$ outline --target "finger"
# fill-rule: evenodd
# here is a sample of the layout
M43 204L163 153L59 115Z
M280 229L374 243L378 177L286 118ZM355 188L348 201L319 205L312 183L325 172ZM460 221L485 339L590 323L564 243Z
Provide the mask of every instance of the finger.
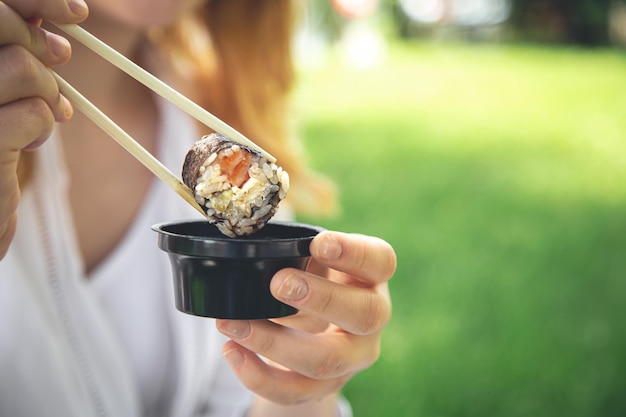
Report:
M17 209L20 198L20 191L17 178L16 169L15 169L19 156L19 152L9 152L1 154L0 163L0 190L4 190L2 198L0 200L0 260L2 260L6 254L16 231L17 217Z
M13 199L10 201L6 201L2 203L3 206L7 206L7 209L11 209L10 213L12 213L9 218L4 224L0 224L0 260L2 260L6 254L8 250L10 242L11 242L16 230L17 220L16 207L17 209L17 202L13 203ZM0 215L5 212L5 208L0 208ZM12 207L8 207L9 205Z
M329 322L309 313L300 310L297 314L285 317L270 319L272 321L281 325L314 334L322 333L330 326Z
M234 342L230 341L224 345L222 353L229 364L242 383L251 391L277 404L292 406L297 404L321 399L340 390L350 378L349 374L336 379L318 380L312 379L292 371L276 368L263 361L253 352Z
M0 86L0 103L10 103L14 101L31 97L41 97L47 104L57 121L65 121L70 117L72 109L68 102L61 97L57 84L49 69L21 46L11 45L0 49Z
M18 153L21 150L31 150L38 146L45 141L52 131L54 120L54 116L47 104L40 98L35 97L18 100L6 105L0 107L0 148L0 155L6 155L0 162L0 168L10 165L10 169L14 172L17 163Z
M332 379L356 372L369 366L377 359L379 351L379 335L362 337L338 331L329 331L321 335L314 335L284 327L271 322L262 320L254 321L218 320L217 329L240 345L293 371L312 379L321 380Z
M33 24L29 24L16 12L0 2L0 46L14 45L18 45L23 47L46 65L51 66L62 64L68 60L71 53L71 47L68 41L64 38L60 36L49 32Z
M363 287L340 284L297 269L287 268L276 273L270 284L270 289L274 297L283 302L297 308L301 311L312 314L325 321L332 323L348 332L358 335L364 335L378 332L388 323L391 317L391 303L386 283L371 287Z
M310 246L311 255L318 261L331 268L351 275L358 279L371 283L378 283L388 281L395 271L397 262L396 256L392 247L385 241L375 237L337 232L324 231L314 238Z
M88 8L86 3L82 0L3 0L3 3L14 10L25 19L37 18L47 20L58 23L79 23L87 17L88 13Z

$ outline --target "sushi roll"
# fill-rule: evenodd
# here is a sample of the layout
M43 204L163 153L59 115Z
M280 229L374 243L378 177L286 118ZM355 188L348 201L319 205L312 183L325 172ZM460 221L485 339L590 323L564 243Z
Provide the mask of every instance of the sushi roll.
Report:
M246 146L232 142L220 134L215 133L203 137L192 146L185 158L182 174L183 182L193 191L196 200L206 213L208 221L214 224L226 236L235 237L253 234L262 228L276 212L279 203L285 196L289 187L289 176L282 168L269 161L260 153Z

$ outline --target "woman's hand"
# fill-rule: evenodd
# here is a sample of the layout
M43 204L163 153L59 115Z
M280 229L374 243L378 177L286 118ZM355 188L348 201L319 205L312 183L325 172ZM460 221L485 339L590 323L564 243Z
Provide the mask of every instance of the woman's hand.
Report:
M321 399L337 392L355 373L370 366L379 356L381 332L391 318L391 304L387 283L396 270L396 255L389 244L377 238L367 236L326 231L319 234L311 244L312 261L307 272L289 268L279 271L271 281L271 291L276 298L301 310L296 316L270 321L241 321L219 320L217 324L219 330L232 339L224 346L223 353L244 385L262 397L279 404L294 405ZM266 363L257 354L271 361Z
M76 23L87 17L87 8L81 1L69 0L0 0L0 206L0 260L5 255L15 231L16 221L16 212L20 193L16 171L19 157L21 151L34 149L44 142L51 132L54 121L64 121L71 117L72 109L68 102L59 94L58 87L48 68L63 64L69 59L71 52L69 43L63 38L39 28L42 19L62 23Z

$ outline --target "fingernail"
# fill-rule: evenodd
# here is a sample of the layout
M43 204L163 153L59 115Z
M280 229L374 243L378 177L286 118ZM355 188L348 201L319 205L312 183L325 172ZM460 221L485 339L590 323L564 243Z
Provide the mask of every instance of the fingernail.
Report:
M286 277L278 289L277 294L282 298L286 300L295 301L301 300L307 295L308 291L308 286L305 280L293 274Z
M223 355L226 360L232 368L238 368L242 366L244 362L244 357L242 353L237 349L232 349L223 353Z
M336 260L341 256L342 252L342 248L340 244L334 237L330 236L323 236L321 241L319 245L319 254L321 258L328 260Z
M68 0L68 6L70 9L75 15L82 16L86 15L88 12L88 7L84 0Z
M73 116L74 110L72 105L69 101L65 96L61 96L61 98L64 102L64 112L66 119L67 120L68 120Z
M249 321L235 320L220 320L218 324L219 324L219 328L222 332L230 337L240 339L246 338L250 334L250 330L251 330Z

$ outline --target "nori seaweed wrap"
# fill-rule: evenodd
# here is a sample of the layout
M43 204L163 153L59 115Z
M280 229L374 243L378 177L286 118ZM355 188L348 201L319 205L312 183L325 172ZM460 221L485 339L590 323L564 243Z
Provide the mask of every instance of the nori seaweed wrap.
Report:
M215 224L220 231L227 236L234 237L253 234L264 226L276 212L279 202L284 198L289 187L289 176L282 168L269 161L260 153L246 146L231 141L219 134L213 133L202 138L192 146L185 158L182 174L183 182L193 191L196 200L206 213L208 221Z

